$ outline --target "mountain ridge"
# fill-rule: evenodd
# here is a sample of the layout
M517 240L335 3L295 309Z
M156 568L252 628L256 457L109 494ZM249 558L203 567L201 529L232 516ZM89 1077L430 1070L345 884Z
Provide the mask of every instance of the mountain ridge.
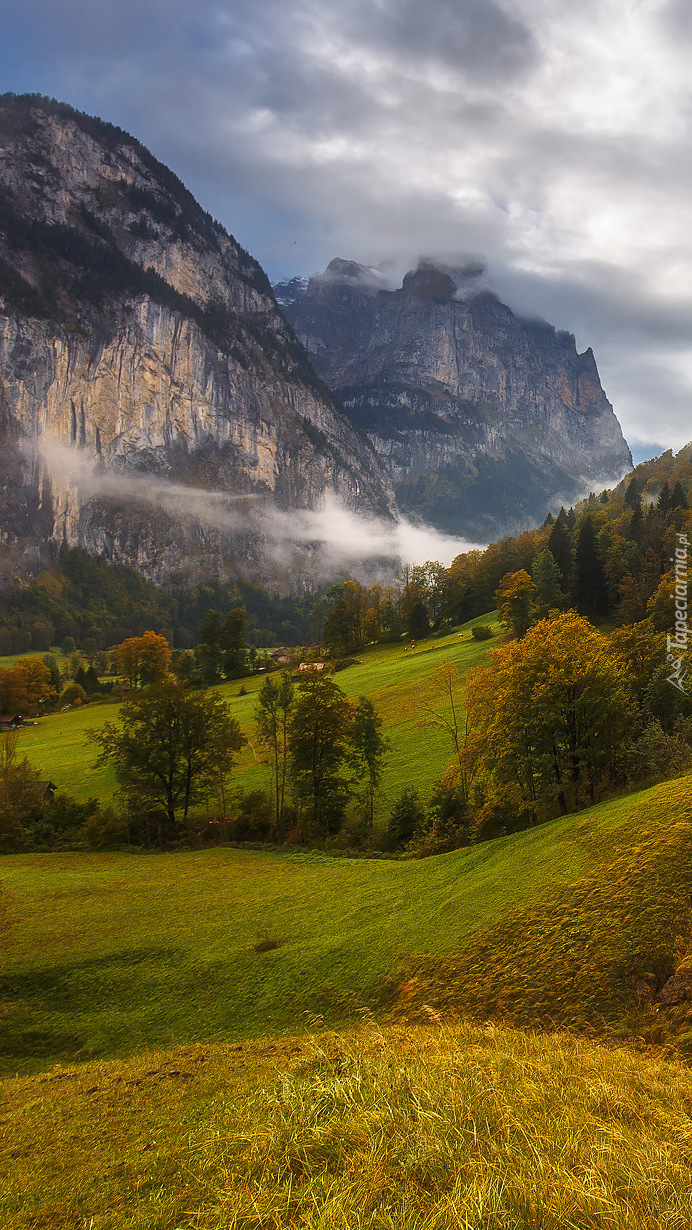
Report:
M392 491L371 450L313 371L303 349L278 310L267 276L258 264L197 202L177 177L135 139L114 126L39 96L0 96L0 426L5 444L0 462L0 485L8 511L3 531L6 547L51 554L62 540L135 566L156 580L175 567L211 569L261 554L261 530L230 532L188 517L183 524L152 501L150 507L94 496L94 482L84 498L83 467L148 474L242 497L260 497L282 510L314 508L330 491L348 506L388 516L394 511ZM65 483L47 462L44 445L52 436L74 451L74 471Z
M603 390L591 347L579 355L573 335L541 321L522 319L480 282L481 265L456 270L426 259L405 275L399 289L388 289L379 270L336 257L322 274L312 276L304 290L295 279L282 307L318 372L343 403L353 423L366 433L392 480L402 511L422 516L439 528L474 535L512 532L542 518L553 504L576 499L588 484L603 485L620 477L633 462L611 405Z

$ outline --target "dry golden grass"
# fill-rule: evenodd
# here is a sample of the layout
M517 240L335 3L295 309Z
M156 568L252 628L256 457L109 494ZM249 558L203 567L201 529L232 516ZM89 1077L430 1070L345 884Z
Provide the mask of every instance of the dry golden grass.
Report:
M346 1035L324 1034L299 1040L178 1049L126 1063L112 1061L4 1083L0 1171L4 1174L1 1225L11 1230L304 1230L676 1230L691 1226L692 1074L687 1067L650 1055L588 1042L566 1034L538 1035L492 1026L445 1026L433 1019L428 1026L380 1030L372 1021Z

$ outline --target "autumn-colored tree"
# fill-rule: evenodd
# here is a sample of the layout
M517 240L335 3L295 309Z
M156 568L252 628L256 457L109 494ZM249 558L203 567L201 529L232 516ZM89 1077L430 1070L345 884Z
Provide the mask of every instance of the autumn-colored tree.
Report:
M502 622L511 629L519 640L526 634L533 618L533 598L536 588L529 574L523 569L513 573L508 573L503 577L497 590L495 596Z
M57 697L51 671L39 657L24 657L9 670L0 670L0 713L14 715L33 716L46 709Z
M384 590L380 584L375 584L367 590L367 609L365 614L363 628L365 641L378 641L382 638L384 631L384 626L382 614L382 607Z
M357 649L362 645L365 638L365 625L367 605L367 592L356 580L349 580L331 588L328 595L331 604L324 623L323 638L326 644L337 654L347 653Z
M635 693L641 699L655 672L665 663L666 647L665 636L657 632L651 619L647 618L634 623L629 624L617 629L611 634L609 639L612 652L625 668L634 685Z
M594 800L601 786L613 781L619 745L633 729L635 713L628 673L622 661L612 652L607 639L573 611L539 622L522 638L489 653L489 664L468 678L466 701L473 734L461 757L482 786L485 799L515 796L516 805L540 819L559 811L564 813Z
M646 604L643 597L642 588L631 572L626 572L622 579L619 588L618 619L623 624L633 624L642 620L646 612Z
M668 632L672 630L675 620L674 593L675 587L675 573L671 570L662 577L657 588L647 603L647 614L657 631Z
M169 675L171 662L171 650L166 638L151 631L147 631L141 636L129 638L113 648L112 653L117 672L133 688L144 687L162 682Z

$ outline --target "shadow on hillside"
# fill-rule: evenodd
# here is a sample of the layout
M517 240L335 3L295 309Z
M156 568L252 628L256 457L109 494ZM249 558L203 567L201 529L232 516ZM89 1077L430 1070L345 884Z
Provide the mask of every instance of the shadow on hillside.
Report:
M0 1059L5 1070L11 1070L31 1059L72 1061L95 1057L108 1049L107 1037L124 1029L123 1007L150 1006L176 992L171 975L180 956L176 948L151 947L123 950L97 957L11 973L0 978ZM92 1018L87 1032L78 1029L82 1016ZM102 1018L98 1037L94 1036L93 1017ZM131 975L137 967L136 979Z

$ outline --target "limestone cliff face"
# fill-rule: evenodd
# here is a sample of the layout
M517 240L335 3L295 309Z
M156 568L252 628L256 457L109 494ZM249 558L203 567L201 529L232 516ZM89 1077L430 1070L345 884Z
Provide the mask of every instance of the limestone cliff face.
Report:
M522 321L495 296L425 262L406 276L399 291L383 290L378 272L336 259L283 309L321 376L339 394L355 425L366 431L395 485L400 506L424 515L442 528L471 533L496 533L518 529L544 514L555 501L573 498L586 484L617 479L631 464L630 452L600 382L592 350L577 354L574 337L543 323Z
M175 176L128 134L45 99L2 97L0 101L0 487L4 500L0 536L31 549L64 539L101 551L159 577L193 557L210 562L222 552L236 556L257 548L257 535L237 533L230 538L209 525L171 516L171 508L135 500L126 483L120 500L111 480L99 495L98 475L142 473L236 496L265 497L275 508L313 508L330 491L350 506L387 514L393 506L392 488L369 446L321 384L278 309L263 270L195 201ZM53 443L74 450L76 465L51 465Z

